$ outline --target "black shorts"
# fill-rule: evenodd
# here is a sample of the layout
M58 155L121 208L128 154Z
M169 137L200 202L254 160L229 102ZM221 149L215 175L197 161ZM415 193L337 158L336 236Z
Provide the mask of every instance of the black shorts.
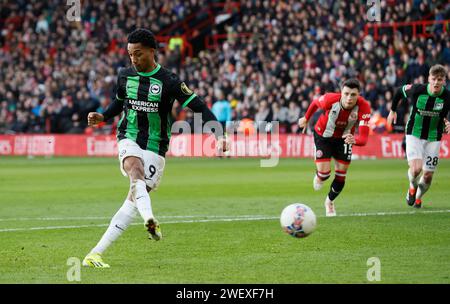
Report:
M315 162L321 162L328 161L332 158L341 163L350 164L351 160L352 152L352 144L345 144L344 139L336 138L325 138L314 132L315 152Z

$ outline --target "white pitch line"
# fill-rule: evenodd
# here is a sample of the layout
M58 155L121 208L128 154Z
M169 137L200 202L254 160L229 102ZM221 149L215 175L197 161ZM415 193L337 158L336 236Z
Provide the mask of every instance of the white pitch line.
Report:
M37 218L29 217L23 217L21 218L2 218L1 217L0 222L13 221L51 221L70 220L103 220L112 218L110 217L35 217Z
M419 214L426 213L424 214L441 213L450 213L450 210L446 209L442 209L444 210L415 210L411 211L385 212L362 213L354 213L338 215L338 216L345 217L355 217L370 216L374 216L395 215L402 215ZM321 217L323 216L318 216Z
M218 222L248 221L265 220L272 220L277 219L280 217L270 216L260 216L245 215L241 216L237 216L228 218L225 216L200 216L203 217L210 217L205 219L180 220L161 222L161 224L195 223ZM449 213L450 213L450 210L416 210L418 211L392 212L384 212L362 213L358 213L342 214L336 217L354 217L377 216L405 215L420 214ZM106 227L110 224L93 224L91 225L82 225L60 226L33 227L25 228L10 228L0 229L0 232L8 232L42 230L69 229L85 228L96 227ZM140 223L133 223L130 225L143 225ZM195 216L184 216L184 218L191 218ZM324 218L326 216L317 216L320 218Z
M219 218L209 219L187 220L173 221L161 222L161 224L167 224L188 223L192 223L215 222L220 222L243 221L266 220L278 218L276 217L254 217L254 218L246 216L242 218L222 218L224 219ZM26 228L12 228L0 229L0 232L10 232L21 231L40 230L44 230L67 229L81 228L98 227L106 227L110 224L96 224L94 225L83 225L61 226L34 227ZM133 223L129 225L144 225L141 223Z
M65 229L75 229L80 228L99 227L104 227L110 225L108 224L99 224L97 225L82 225L62 226L57 226L39 227L19 228L12 228L0 229L0 232L5 232L24 231L45 230Z
M34 217L36 218L31 217L9 218L0 218L0 222L13 221L54 221L77 220L107 220L111 219L113 215L107 217ZM166 216L162 216L158 216L159 219L168 218L166 219L177 218L227 218L231 215L170 215ZM236 215L235 218L246 218L250 217L251 218L260 216L264 215Z

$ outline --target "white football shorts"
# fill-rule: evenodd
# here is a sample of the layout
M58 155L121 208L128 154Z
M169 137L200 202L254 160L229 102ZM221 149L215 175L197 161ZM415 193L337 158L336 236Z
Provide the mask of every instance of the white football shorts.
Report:
M165 158L151 151L141 149L136 142L129 139L123 139L118 142L119 159L120 165L120 169L123 175L128 176L123 167L123 163L124 159L130 156L134 156L140 158L142 161L144 166L145 180L147 186L153 190L157 189L160 183L163 173L165 165Z
M412 135L406 135L406 153L408 162L415 159L421 159L423 162L423 170L428 171L435 171L439 161L440 141L432 141L432 142L422 139L420 139Z

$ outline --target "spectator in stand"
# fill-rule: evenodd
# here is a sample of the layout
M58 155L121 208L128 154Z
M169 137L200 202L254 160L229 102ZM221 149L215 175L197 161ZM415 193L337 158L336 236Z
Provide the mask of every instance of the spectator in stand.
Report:
M214 103L211 109L212 113L216 116L217 120L221 123L223 130L227 130L227 122L228 124L232 121L231 116L232 111L230 103L225 97L223 91L219 91L217 95L218 100Z
M272 121L273 117L272 109L269 106L267 101L263 99L259 104L258 110L255 116L255 121L257 128L258 132L266 132L267 130L267 123Z
M289 110L284 106L279 106L281 105L277 102L273 102L272 105L272 111L273 115L272 120L274 121L278 121L279 123L280 129L280 133L287 133L287 129L289 126L288 120Z
M292 100L289 104L289 112L287 120L288 121L291 132L292 133L297 133L301 130L298 129L298 123L297 125L298 120L301 116L301 110L299 106L293 101Z

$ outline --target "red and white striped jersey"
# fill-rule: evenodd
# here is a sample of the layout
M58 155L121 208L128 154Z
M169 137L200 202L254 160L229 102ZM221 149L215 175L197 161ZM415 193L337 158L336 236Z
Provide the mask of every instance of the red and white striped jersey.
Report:
M342 107L340 101L341 97L341 93L328 93L321 96L317 101L317 106L325 112L320 117L315 126L315 131L324 138L342 138L343 135L349 133L354 134L357 125L368 125L371 111L370 103L360 96L358 98L356 105L351 110L347 110Z

